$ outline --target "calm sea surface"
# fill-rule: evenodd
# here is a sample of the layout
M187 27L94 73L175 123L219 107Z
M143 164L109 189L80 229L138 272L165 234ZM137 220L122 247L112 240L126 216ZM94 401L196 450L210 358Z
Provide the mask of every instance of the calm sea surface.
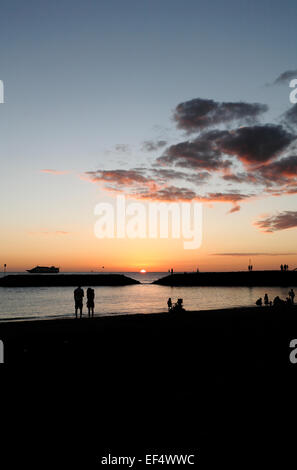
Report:
M261 287L172 287L153 285L149 284L154 280L167 275L167 273L149 273L143 274L131 273L122 273L143 283L140 285L113 287L95 287L95 314L99 316L108 315L163 312L167 310L167 300L170 296L174 302L179 297L184 298L184 305L187 310L208 310L220 308L247 306L255 305L256 298L263 297L266 291L271 299L278 295L282 298L286 298L289 288ZM6 288L0 287L0 319L25 318L42 318L60 316L72 316L74 311L73 287L19 288ZM86 306L83 311L86 312Z

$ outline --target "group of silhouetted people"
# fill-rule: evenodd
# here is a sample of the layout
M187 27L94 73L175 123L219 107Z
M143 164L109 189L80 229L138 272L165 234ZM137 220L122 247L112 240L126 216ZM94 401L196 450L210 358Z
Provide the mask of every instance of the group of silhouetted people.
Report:
M288 271L289 270L289 266L286 264L283 265L282 263L280 266L281 271Z
M75 315L77 319L78 315L78 309L80 312L80 318L82 318L83 304L84 291L79 285L74 291L75 311ZM95 293L94 289L93 289L89 287L87 290L87 302L88 314L89 318L90 316L94 317L94 310L95 304L94 306Z
M269 294L265 293L264 298L264 305L267 306L272 306L276 307L286 305L294 305L294 301L295 295L293 288L288 292L288 296L285 301L279 298L281 297L277 296L276 296L273 301L269 301L268 295ZM261 296L258 300L257 298L256 305L259 306L263 306L263 302Z
M170 298L168 298L167 304L168 308L168 312L181 312L186 310L183 307L183 299L181 298L177 299L177 301L173 306L172 299Z

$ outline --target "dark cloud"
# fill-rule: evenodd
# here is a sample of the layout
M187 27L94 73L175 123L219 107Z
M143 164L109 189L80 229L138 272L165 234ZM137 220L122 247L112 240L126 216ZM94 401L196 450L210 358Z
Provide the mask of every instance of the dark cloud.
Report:
M168 185L168 181L174 179L179 179L189 181L195 183L199 183L208 177L208 172L191 175L187 173L164 169L157 170L137 169L130 170L102 170L85 172L85 174L90 181L97 183L102 184L104 189L111 191L120 192L124 190L127 195L134 198L141 199L168 201L188 201L195 200L202 202L215 203L213 202L231 203L233 207L230 212L237 212L240 208L238 203L252 197L252 195L244 194L235 191L231 192L211 192L201 196L191 189L172 185Z
M241 202L250 198L254 196L253 195L243 194L236 191L232 191L234 192L227 192L223 193L219 192L215 193L209 193L205 196L201 198L201 202L217 202L230 203L234 206L228 211L229 214L237 212L240 210L239 202Z
M197 198L197 196L195 192L187 188L172 186L150 191L148 189L135 195L140 199L145 199L170 202L177 201L191 201Z
M85 174L90 181L106 184L110 187L114 188L118 187L123 188L123 187L142 186L151 186L155 184L162 185L166 184L170 180L180 180L198 184L206 181L211 176L207 171L193 174L180 171L176 171L172 169L166 169L162 168L160 169L134 168L127 170L107 170L87 171Z
M141 199L160 200L172 201L189 200L187 201L195 200L199 202L203 202L212 203L216 202L229 203L233 204L234 207L229 211L230 213L235 212L240 209L238 202L248 199L253 196L235 192L229 193L209 193L204 195L200 195L193 191L186 188L181 188L174 186L168 186L168 187L156 189L151 190L145 189L136 196Z
M192 100L180 103L175 109L174 118L177 123L177 127L185 130L188 132L195 132L205 129L205 128L232 121L240 121L243 123L249 123L256 119L261 114L267 111L268 109L267 105L256 103L234 102L217 102L213 100L197 98Z
M289 183L295 180L297 184L297 156L289 156L280 160L272 162L266 165L260 166L256 171L260 178L262 178L263 183L269 186L281 185Z
M200 183L204 182L209 179L210 175L210 173L206 171L201 172L192 174L180 171L178 171L171 169L166 169L160 168L162 169L154 169L150 170L150 175L151 173L153 177L163 181L177 179L193 183Z
M260 220L254 223L261 230L265 232L274 232L297 227L297 211L283 211L282 213Z
M201 169L209 171L216 171L228 168L231 164L231 162L223 160L221 151L217 148L216 139L226 132L224 131L211 131L198 137L198 138L192 141L185 141L171 146L166 149L162 156L156 160L157 164L164 165L175 165L181 167L193 169Z
M89 171L84 174L91 179L90 180L94 182L99 182L103 183L112 184L117 183L115 184L122 187L125 186L129 186L137 184L143 184L148 182L148 178L144 174L144 170L140 169L124 170L119 169L115 170L105 170Z
M270 161L278 157L297 137L293 134L288 132L283 126L279 125L265 124L267 125L261 125L242 127L230 131L224 130L214 130L202 134L192 141L184 141L167 148L163 154L155 162L160 165L175 165L181 167L193 169L201 169L209 171L219 171L228 169L232 164L231 160L226 160L226 155L235 157L247 166L253 165Z
M250 176L246 173L240 173L236 174L232 173L229 173L222 176L223 179L228 182L239 183L244 183L249 182L249 180Z
M289 151L293 152L293 143L297 137L294 132L282 125L266 124L262 125L256 124L238 127L234 129L207 129L208 127L233 121L254 121L259 115L267 110L267 106L256 103L219 103L212 100L198 99L179 104L176 109L175 118L178 126L190 132L197 130L202 132L194 138L168 146L150 167L123 169L90 171L84 174L89 180L102 186L106 191L123 192L128 196L139 199L167 201L187 201L194 200L210 203L231 203L230 214L240 210L240 203L261 195L279 196L283 194L297 194L297 157L293 155L282 157ZM220 183L247 184L261 185L252 195L235 187L231 192L220 190ZM160 149L166 145L166 140L148 140L143 142L143 149L150 152ZM295 122L297 106L293 106L285 115L286 122ZM213 189L205 186L203 191L197 189L206 182L211 183L210 179L213 174ZM125 144L117 144L114 149L125 152L130 148Z
M114 147L117 152L125 153L130 151L130 146L127 144L116 144L115 147Z
M297 184L297 156L289 156L279 160L270 162L266 164L255 167L250 172L233 174L234 173L228 173L222 176L225 181L239 184L243 183L256 184L265 186L265 191L274 193L274 195L289 194L293 194L296 192Z
M285 112L282 116L282 123L290 128L295 128L293 127L297 126L297 103L296 103Z
M142 145L142 149L146 151L154 151L158 150L163 147L167 144L167 141L163 140L154 141L150 140L146 141L144 141Z
M295 70L290 70L286 71L281 74L275 79L273 83L274 85L287 84L292 79L297 78L297 69Z
M238 205L234 205L234 207L233 207L227 212L231 214L232 213L234 213L240 211L241 207Z
M211 201L222 202L229 202L236 203L243 200L247 199L251 197L251 195L248 195L240 193L235 191L236 192L232 192L220 193L222 192L210 193L208 194L207 199Z
M288 132L280 125L265 124L247 127L241 127L231 131L226 131L218 138L216 143L221 152L223 152L229 155L234 155L246 165L250 165L267 162L278 157L296 138L296 136Z

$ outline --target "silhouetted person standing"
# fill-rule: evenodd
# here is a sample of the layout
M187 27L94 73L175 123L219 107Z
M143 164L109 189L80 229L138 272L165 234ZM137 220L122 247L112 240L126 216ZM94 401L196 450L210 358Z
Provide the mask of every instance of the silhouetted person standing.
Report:
M268 295L269 294L265 293L264 298L264 303L267 307L269 303Z
M295 294L293 289L291 289L288 294L290 299L291 299L291 303L294 304L294 302Z
M92 318L94 315L94 302L95 294L94 289L90 288L88 288L87 291L87 302L88 314L89 318L91 313L92 313Z
M77 314L78 308L80 311L80 319L82 316L83 302L84 292L83 290L80 286L74 290L75 311L76 318L77 318Z
M171 298L168 298L167 304L168 306L168 311L170 312L172 308L172 302Z
M281 271L285 270L284 269L284 267L282 263L280 267Z

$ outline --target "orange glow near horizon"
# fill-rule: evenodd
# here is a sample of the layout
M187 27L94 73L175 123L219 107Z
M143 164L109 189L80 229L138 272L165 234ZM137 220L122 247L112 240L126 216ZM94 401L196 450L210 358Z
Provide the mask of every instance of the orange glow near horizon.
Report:
M221 205L212 209L206 208L204 214L202 246L194 250L184 249L183 239L163 238L125 239L97 239L94 234L94 219L92 213L82 224L78 222L60 223L45 224L38 227L24 222L26 226L20 230L16 225L10 227L4 226L0 234L0 245L2 249L0 256L0 271L3 271L4 263L7 263L7 272L24 271L38 265L60 267L60 272L142 272L166 272L173 268L175 272L194 271L231 271L247 270L250 257L255 270L272 269L279 269L281 264L288 264L290 269L297 268L296 237L296 230L286 230L273 234L264 234L251 224L254 216L246 211L226 216L226 208Z

